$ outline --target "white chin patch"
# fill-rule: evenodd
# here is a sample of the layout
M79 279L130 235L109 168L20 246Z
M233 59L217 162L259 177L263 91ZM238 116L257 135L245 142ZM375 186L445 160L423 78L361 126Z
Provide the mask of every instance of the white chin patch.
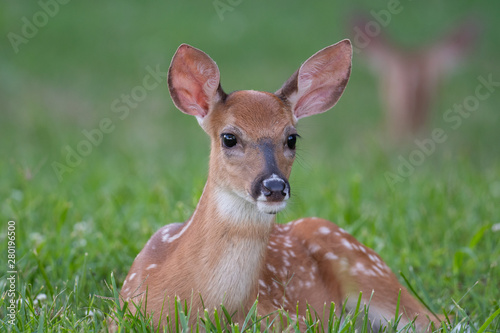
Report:
M281 211L285 208L287 203L286 201L276 202L257 201L257 206L258 210L264 213L269 214L275 214Z

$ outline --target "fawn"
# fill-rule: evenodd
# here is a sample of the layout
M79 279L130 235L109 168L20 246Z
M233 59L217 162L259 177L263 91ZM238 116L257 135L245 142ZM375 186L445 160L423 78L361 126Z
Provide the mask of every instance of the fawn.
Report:
M355 307L361 291L363 303L369 304L369 316L372 327L376 330L394 316L400 294L401 327L414 319L418 330L426 330L431 322L439 324L438 320L409 294L378 255L331 222L318 218L306 218L285 224L275 224L275 214L284 209L291 194L288 179L295 156L298 119L327 111L339 100L350 77L352 48L348 39L314 53L275 93L247 90L226 94L221 87L219 70L215 62L204 52L186 44L180 45L173 58L167 75L171 97L179 110L195 117L211 139L211 148L208 178L197 207L186 223L167 224L154 234L134 261L121 290L122 301L135 302L152 315L155 325L166 326L165 315L171 315L175 296L192 304L192 312L203 311L201 297L205 307L210 310L223 305L240 323L258 296L258 313L267 314L278 309L289 310L294 321L298 303L300 321L309 306L320 311L326 303L335 302L340 310L345 301L348 309Z
M473 50L480 33L480 26L477 21L471 18L459 24L441 38L434 42L413 50L402 47L385 34L381 33L371 37L365 34L361 51L368 63L379 80L379 89L382 104L386 112L386 123L391 138L396 140L411 139L422 131L427 123L440 86L444 78L455 70L468 53ZM357 28L369 26L370 19L360 16L354 20L354 24Z

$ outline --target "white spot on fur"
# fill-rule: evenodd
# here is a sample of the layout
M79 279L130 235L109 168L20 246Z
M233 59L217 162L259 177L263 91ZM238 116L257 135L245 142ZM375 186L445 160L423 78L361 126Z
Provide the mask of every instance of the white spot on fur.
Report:
M189 228L192 222L193 218L190 218L182 228L180 232L173 236L169 238L167 236L166 241L166 242L170 243L182 236L185 231ZM162 239L163 241L163 238Z
M338 255L337 257L334 253L330 252L327 252L324 257L325 259L330 260L336 260L338 259Z
M290 238L288 237L284 240L283 245L284 246L290 248L294 247L293 246L293 244Z
M300 223L304 222L304 221L303 217L302 219L297 220L294 222L292 222L296 225L300 224Z
M136 274L137 273L132 273L129 278L128 280L131 281L135 278Z
M341 241L341 242L343 245L345 247L350 250L354 249L353 248L353 247L352 243L347 240L343 238Z
M320 234L327 235L331 233L331 231L328 227L324 226L323 226L319 228L318 231Z
M376 274L380 276L384 276L384 274L377 266L373 266L372 268L375 273L376 271Z
M322 248L319 245L315 244L310 244L309 247L309 251L312 253L314 253L320 250Z
M369 258L374 264L378 264L382 263L382 262L377 256L373 254L369 254Z
M344 271L347 271L349 267L349 263L347 258L344 257L340 259L340 269Z
M157 264L153 264L149 265L146 269L147 270L153 269L157 267Z
M366 270L365 266L360 262L357 262L351 269L351 273L354 275L356 275L360 273L364 273Z
M277 271L275 267L268 263L266 266L268 269L270 271L275 274L277 273Z

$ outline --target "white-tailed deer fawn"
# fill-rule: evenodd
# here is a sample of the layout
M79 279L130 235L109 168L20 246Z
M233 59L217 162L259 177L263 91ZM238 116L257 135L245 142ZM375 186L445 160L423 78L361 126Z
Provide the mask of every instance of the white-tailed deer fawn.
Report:
M181 45L173 57L168 76L169 91L175 104L182 112L195 116L212 140L208 179L198 204L192 216L183 224L168 224L155 233L135 260L121 290L123 300L141 304L159 325L166 325L165 318L176 296L192 305L192 312L203 311L200 295L208 311L223 304L239 323L258 296L258 312L265 315L282 308L295 315L297 303L302 317L308 305L321 311L325 303L335 302L339 310L346 299L348 308L355 306L360 292L364 303L369 303L369 317L374 328L394 317L400 292L400 311L403 315L400 325L404 325L415 318L418 330L426 330L431 321L439 322L405 290L378 255L331 222L317 218L305 218L283 225L275 223L275 214L284 209L291 194L288 179L295 156L297 133L296 124L300 118L324 112L334 106L342 94L350 76L352 49L347 39L316 53L304 63L276 93L246 90L226 94L221 88L219 70L215 62L205 53L188 45Z
M397 140L414 138L426 125L440 85L445 77L456 68L475 43L479 33L479 26L477 22L470 20L459 25L443 37L433 43L423 47L411 50L398 45L382 32L372 37L365 34L360 54L364 55L379 80L380 98L386 113L386 123L391 137ZM362 27L367 27L370 21L366 18L358 18L355 22L358 33L363 31Z

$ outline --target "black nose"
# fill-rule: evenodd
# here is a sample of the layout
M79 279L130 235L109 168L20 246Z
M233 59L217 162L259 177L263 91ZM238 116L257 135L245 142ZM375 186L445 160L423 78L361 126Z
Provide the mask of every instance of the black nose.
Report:
M269 174L256 178L254 182L252 183L251 192L252 197L257 201L277 202L281 202L288 199L290 196L290 186L287 179L274 173L270 175Z
M277 177L273 177L271 178L265 179L262 181L262 185L261 190L263 195L267 197L267 200L274 201L274 200L279 201L283 200L289 193L289 187L286 181L281 178Z
M262 184L263 194L266 196L270 196L274 194L275 193L281 193L281 195L285 196L286 194L285 190L286 186L285 182L281 179L277 180L272 179L274 180L265 179Z

